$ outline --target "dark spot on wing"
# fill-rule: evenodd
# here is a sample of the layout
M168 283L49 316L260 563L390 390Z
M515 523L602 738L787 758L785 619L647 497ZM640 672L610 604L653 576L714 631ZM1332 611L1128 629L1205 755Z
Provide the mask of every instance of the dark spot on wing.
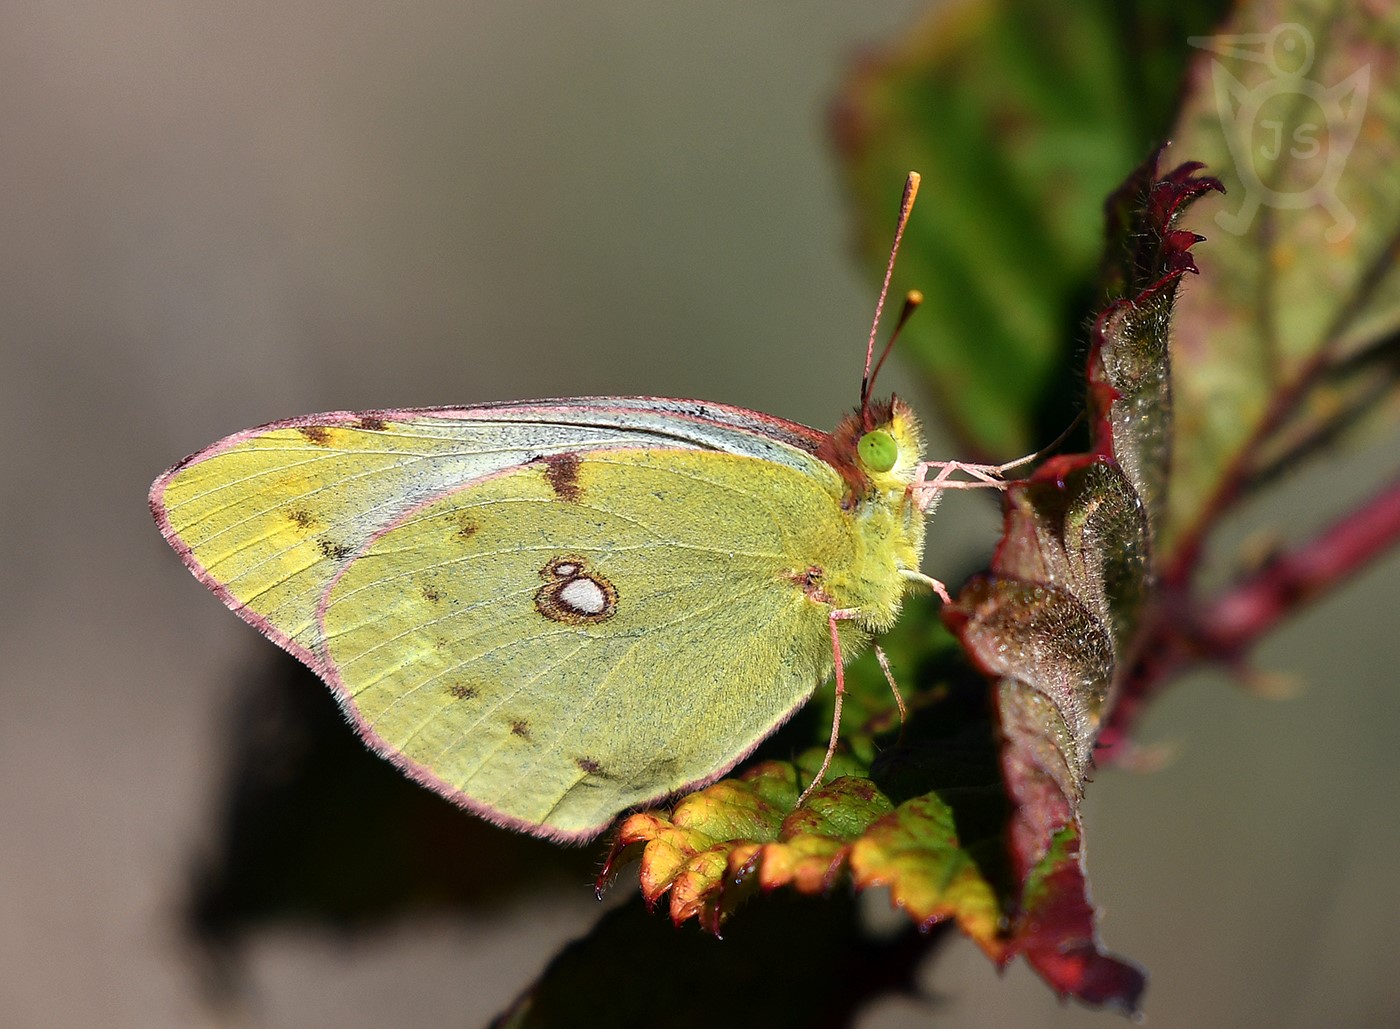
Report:
M318 542L317 547L323 557L332 560L343 560L351 555L353 548L348 544L338 541L323 539Z
M511 731L513 735L529 740L531 735L529 726L527 722L523 720L516 720L511 723Z
M535 609L544 617L561 624L584 625L600 623L614 617L618 606L618 591L611 581L591 568L587 559L578 555L567 554L553 557L538 573L546 582L535 594Z
M367 415L359 417L354 424L356 428L368 431L383 431L387 428L387 424L384 420L374 416Z
M304 509L290 509L286 513L288 519L298 527L302 529L309 529L315 522L315 518L310 512Z
M454 698L461 700L467 700L474 699L478 694L478 690L474 687L461 684L454 684L448 688L450 693Z
M602 773L602 767L598 761L585 757L575 759L576 766L582 771L590 775L598 775Z
M430 585L422 587L421 594L424 599L430 603L438 603L441 599L441 595L438 589Z
M324 426L311 425L298 427L296 431L311 443L318 446L328 446L330 439L330 430Z
M541 460L545 468L545 476L551 488L559 499L569 502L576 502L582 497L578 481L579 459L576 453L564 452L545 456Z
M474 522L464 513L457 513L455 520L457 526L455 534L458 540L463 542L470 541L474 535L478 532L479 526Z

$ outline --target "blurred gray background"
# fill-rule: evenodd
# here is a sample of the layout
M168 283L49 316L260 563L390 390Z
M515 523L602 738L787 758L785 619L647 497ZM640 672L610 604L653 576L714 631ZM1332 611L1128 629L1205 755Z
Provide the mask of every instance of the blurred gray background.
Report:
M587 885L476 920L415 921L347 942L304 931L265 934L252 945L247 1005L216 1013L203 1006L176 920L193 857L209 844L234 671L265 643L198 586L160 540L145 509L147 483L168 464L228 432L275 418L327 409L442 404L593 392L691 395L753 407L825 428L854 402L873 289L850 254L847 212L823 126L824 108L856 50L900 31L923 9L919 2L718 4L365 2L185 3L75 0L0 6L0 395L10 439L0 450L3 511L0 721L0 1020L12 1026L476 1024L510 999L598 910ZM1371 1026L1400 1020L1400 842L1396 617L1400 566L1393 557L1263 648L1260 665L1292 674L1303 689L1285 702L1258 699L1204 673L1168 694L1144 727L1146 740L1173 743L1176 759L1156 773L1100 772L1087 799L1089 867L1106 944L1150 968L1146 1009L1153 1026ZM889 999L867 1012L867 1026L1121 1025L1117 1017L1062 1005L1019 963L1001 977L961 938L925 969L930 999ZM934 523L929 569L960 574L997 531L992 507L953 497ZM1328 469L1274 502L1365 491L1367 461ZM1393 460L1394 438L1373 443L1370 459ZM887 382L929 407L897 370Z

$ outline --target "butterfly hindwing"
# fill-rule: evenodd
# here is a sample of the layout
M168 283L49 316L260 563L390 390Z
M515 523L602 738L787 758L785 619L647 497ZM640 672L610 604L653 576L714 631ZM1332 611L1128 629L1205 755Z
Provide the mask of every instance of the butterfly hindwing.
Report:
M727 770L804 700L832 669L825 615L802 591L800 570L811 560L799 541L826 538L837 499L794 471L778 470L744 457L697 451L620 450L520 468L470 484L405 515L359 553L327 594L323 622L328 674L369 734L419 778L483 813L514 824L544 826L559 836L591 835L627 808Z

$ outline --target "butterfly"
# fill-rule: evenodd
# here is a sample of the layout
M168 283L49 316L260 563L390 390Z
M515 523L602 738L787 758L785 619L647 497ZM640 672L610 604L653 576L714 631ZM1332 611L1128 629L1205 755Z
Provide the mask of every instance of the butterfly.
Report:
M844 662L895 623L908 590L944 587L919 571L927 516L944 488L999 484L1000 467L923 461L920 423L903 400L871 400L873 326L859 407L830 434L740 407L646 397L589 397L447 408L336 412L286 420L239 432L181 461L154 481L149 500L160 531L192 572L232 610L323 677L367 745L419 782L495 823L563 842L591 839L625 810L713 781L751 752L835 673L838 707L822 778L836 746ZM918 183L910 175L874 323L876 327Z

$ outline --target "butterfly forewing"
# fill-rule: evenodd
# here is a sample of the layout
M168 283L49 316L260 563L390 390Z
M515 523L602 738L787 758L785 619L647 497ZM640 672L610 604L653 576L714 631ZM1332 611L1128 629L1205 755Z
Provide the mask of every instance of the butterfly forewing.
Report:
M581 450L655 445L710 448L780 458L800 467L817 463L799 447L813 430L739 409L649 398L585 398L573 401L366 413L338 412L273 424L229 437L171 469L151 489L151 504L162 532L193 571L232 608L302 658L311 661L314 639L307 636L322 594L343 565L374 533L428 498L485 475L553 455ZM724 416L710 422L699 414Z

